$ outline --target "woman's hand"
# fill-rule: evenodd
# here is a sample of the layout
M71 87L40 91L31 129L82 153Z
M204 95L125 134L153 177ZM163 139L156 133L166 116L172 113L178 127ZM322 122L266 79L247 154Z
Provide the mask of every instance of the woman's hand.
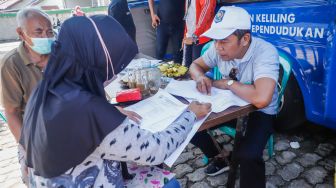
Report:
M192 101L194 102L191 102L188 108L191 111L195 113L196 117L198 120L204 118L211 110L211 104L209 103L201 103L197 101Z
M139 124L140 124L142 117L138 114L132 111L125 110L121 107L117 106L116 107L121 113L125 115L130 119L134 121Z

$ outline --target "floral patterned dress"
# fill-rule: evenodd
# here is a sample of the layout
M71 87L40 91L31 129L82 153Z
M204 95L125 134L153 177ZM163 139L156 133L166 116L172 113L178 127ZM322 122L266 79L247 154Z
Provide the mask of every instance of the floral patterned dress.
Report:
M138 125L132 123L128 118L117 128L106 136L98 148L80 164L70 169L60 176L52 178L44 178L34 174L33 169L29 169L29 187L63 187L67 188L88 187L107 187L111 188L128 187L148 187L159 188L163 186L175 175L167 171L154 166L162 163L184 140L191 129L193 124L197 120L194 112L186 111L166 129L160 132L154 133L141 129ZM125 182L122 177L120 161L124 161L129 162L128 167L129 173L136 174L133 179Z

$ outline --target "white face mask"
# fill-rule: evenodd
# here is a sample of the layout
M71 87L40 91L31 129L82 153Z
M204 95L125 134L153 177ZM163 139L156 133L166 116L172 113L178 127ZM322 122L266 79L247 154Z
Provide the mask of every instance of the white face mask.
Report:
M101 44L105 54L106 60L106 79L104 83L104 87L105 87L110 83L117 78L117 75L115 74L113 64L111 58L104 41L94 21L89 17L87 17L92 23L95 29ZM110 80L108 79L109 73L109 63L112 69L112 73L113 75L111 79Z

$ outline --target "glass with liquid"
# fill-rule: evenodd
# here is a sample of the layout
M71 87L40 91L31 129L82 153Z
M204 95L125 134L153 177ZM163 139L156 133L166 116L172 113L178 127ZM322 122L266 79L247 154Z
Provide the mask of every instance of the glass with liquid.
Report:
M141 92L141 93L143 96L147 96L149 95L148 82L148 70L146 69L141 69L136 71L136 88L139 88Z
M137 84L136 75L136 70L134 69L129 69L127 73L128 75L128 87L131 88L136 88L136 82Z
M158 92L159 89L161 85L161 75L162 77L160 70L157 68L150 68L148 72L148 86L150 94L152 94L152 95Z

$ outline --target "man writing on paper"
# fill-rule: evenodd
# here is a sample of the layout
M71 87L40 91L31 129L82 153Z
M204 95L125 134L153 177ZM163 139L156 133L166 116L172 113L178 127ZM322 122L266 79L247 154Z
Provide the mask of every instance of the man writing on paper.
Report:
M211 86L229 90L241 98L257 107L259 110L250 114L245 136L241 141L240 149L238 147L238 155L240 163L240 187L258 188L265 187L265 166L262 158L263 150L269 137L273 130L273 123L277 109L277 98L278 94L276 84L278 79L279 69L279 60L276 48L269 43L261 39L252 36L250 31L251 25L250 16L244 9L237 7L222 7L216 15L210 29L202 35L214 39L214 43L210 47L204 55L193 62L190 68L191 78L197 82L197 89L204 94L211 95L210 90ZM195 135L191 142L200 148L208 158L213 158L219 154L210 137L204 130ZM228 170L228 164L223 160L214 159L204 171L209 175L216 175ZM204 73L217 65L223 79L214 81L205 76Z

